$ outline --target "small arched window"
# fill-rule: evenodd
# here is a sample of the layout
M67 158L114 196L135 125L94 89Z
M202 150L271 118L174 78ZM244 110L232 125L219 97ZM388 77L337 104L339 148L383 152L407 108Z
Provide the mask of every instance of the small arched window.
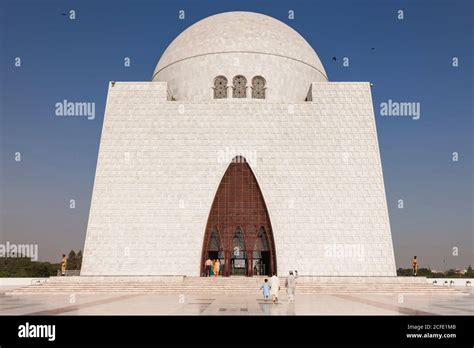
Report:
M233 78L233 98L246 98L246 87L247 81L245 77L241 75L238 75Z
M228 81L226 77L222 76L217 76L214 80L214 99L218 99L227 98L227 85Z
M265 88L266 82L264 78L260 76L256 76L252 78L252 98L259 99L265 99Z

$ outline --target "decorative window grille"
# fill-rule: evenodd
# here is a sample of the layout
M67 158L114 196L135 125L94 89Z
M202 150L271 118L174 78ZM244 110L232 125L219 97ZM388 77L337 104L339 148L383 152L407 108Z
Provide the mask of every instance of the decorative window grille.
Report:
M227 85L228 81L226 77L222 76L219 76L214 79L214 99L220 99L227 98Z
M252 98L259 99L265 99L265 89L266 82L264 78L260 76L254 76L252 80Z
M245 77L241 75L238 75L233 78L233 98L246 98L246 87L247 81Z

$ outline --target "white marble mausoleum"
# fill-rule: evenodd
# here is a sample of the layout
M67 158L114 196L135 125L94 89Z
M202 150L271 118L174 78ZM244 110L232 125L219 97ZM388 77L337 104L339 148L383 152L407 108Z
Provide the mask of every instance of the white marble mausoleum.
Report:
M366 82L330 82L318 55L303 37L283 22L261 14L246 12L228 12L205 18L182 32L163 53L149 82L111 82L109 86L86 238L81 276L150 276L173 275L198 276L205 274L204 262L208 257L220 260L224 276L239 275L285 274L296 269L301 276L397 276L370 85Z

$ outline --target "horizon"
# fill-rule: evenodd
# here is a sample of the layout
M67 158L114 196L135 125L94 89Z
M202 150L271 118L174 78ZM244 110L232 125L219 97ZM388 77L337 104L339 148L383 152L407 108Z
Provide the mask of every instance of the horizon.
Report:
M472 79L472 29L472 2L457 1L458 7L447 1L390 1L375 4L369 1L334 1L315 4L301 1L243 1L238 5L227 3L214 3L212 8L187 1L138 1L134 2L52 1L40 3L29 1L2 1L1 22L2 63L0 93L2 97L1 138L0 244L38 244L38 260L57 263L64 252L83 250L109 81L150 81L159 58L171 41L190 25L213 14L231 11L252 11L272 16L298 31L316 51L331 82L369 81L373 84L372 97L397 269L410 267L411 258L417 254L420 267L439 270L464 269L473 263L473 252ZM94 117L58 117L55 106L64 101L94 103ZM393 116L393 103L412 103L413 109L407 117ZM73 21L61 13L71 9L77 12ZM404 20L397 19L398 9L404 9ZM179 10L185 10L185 19L179 19ZM294 11L294 19L287 18L289 10ZM343 66L345 57L349 58L349 67ZM129 66L124 65L124 58L129 58Z

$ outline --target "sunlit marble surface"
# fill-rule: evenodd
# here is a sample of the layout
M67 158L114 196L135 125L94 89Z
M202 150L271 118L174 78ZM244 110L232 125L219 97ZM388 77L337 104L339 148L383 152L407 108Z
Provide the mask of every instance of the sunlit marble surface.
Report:
M251 294L237 295L187 294L81 294L4 296L5 289L0 287L0 315L25 315L32 314L55 315L428 315L432 314L441 315L474 315L473 289L467 290L466 296L428 295L424 296L416 295L325 295L317 294L309 295L303 294L297 295L295 304L289 304L286 296L283 292L277 305Z

